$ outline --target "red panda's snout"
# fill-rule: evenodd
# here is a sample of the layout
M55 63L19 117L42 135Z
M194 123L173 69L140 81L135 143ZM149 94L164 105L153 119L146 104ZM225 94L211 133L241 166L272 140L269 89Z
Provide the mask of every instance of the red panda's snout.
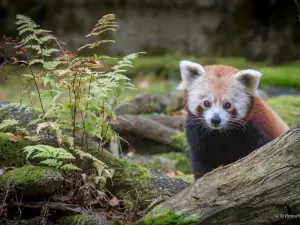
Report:
M207 100L201 101L205 103L200 102L197 108L196 119L200 123L208 128L213 129L219 129L217 130L235 128L239 127L243 129L243 119L246 115L248 111L248 100L244 98L244 101L238 102L236 101L232 103L228 100L223 102L217 101L211 103ZM242 96L236 96L237 98Z

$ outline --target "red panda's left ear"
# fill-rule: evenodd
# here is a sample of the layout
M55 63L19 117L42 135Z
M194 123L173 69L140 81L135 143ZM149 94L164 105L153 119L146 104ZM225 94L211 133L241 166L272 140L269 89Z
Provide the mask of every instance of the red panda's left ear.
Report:
M246 90L250 95L258 97L259 95L258 88L261 76L263 74L255 70L250 70L250 69L248 70L244 70L240 71L235 74L235 78L240 81L246 86Z

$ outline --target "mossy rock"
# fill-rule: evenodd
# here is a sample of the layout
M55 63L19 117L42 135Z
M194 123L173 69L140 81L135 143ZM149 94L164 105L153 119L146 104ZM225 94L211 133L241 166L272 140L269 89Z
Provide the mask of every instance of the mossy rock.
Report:
M22 193L26 196L43 196L48 195L52 193L60 188L62 184L64 179L60 171L55 169L46 167L30 166L26 166L9 171L4 174L0 176L0 188L5 189L10 181L13 180L13 183L18 193Z
M179 171L185 174L191 174L192 172L192 170L189 158L187 154L188 153L177 153L173 152L171 153L167 153L154 155L151 161L149 166L153 169L163 172L165 164L170 164L171 166L175 166L172 168L177 171Z
M14 138L4 133L0 133L0 168L3 167L20 167L24 165L26 161L26 155L23 151L23 148L27 146L32 144L32 143L26 140L17 140Z
M269 98L267 102L282 118L288 125L289 127L293 127L300 123L300 96L286 96L282 96Z
M62 218L58 220L57 225L75 225L73 224L80 225L107 225L111 224L106 220L105 216L93 214L95 215L75 215L63 217Z

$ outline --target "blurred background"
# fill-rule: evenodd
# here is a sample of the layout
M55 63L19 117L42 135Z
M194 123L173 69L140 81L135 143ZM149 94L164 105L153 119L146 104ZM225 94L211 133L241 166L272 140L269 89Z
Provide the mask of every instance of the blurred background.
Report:
M143 58L136 62L136 67L133 72L135 77L150 75L159 76L165 79L178 78L178 61L182 59L196 60L203 64L221 63L239 67L278 66L297 62L300 55L300 27L298 5L297 0L21 0L0 0L0 35L16 36L15 18L17 14L22 14L30 17L45 29L52 30L55 35L67 44L69 49L73 51L88 42L85 36L91 31L98 20L105 14L114 13L117 17L120 28L111 36L117 43L101 47L107 54L120 56L134 52L142 51L147 53ZM299 88L299 81L282 81L277 75L275 80L265 78L269 81L265 83L279 86L283 86L282 82L290 87ZM288 76L294 76L295 71L288 68L280 72ZM269 73L267 69L263 68L263 72Z
M74 51L89 41L84 36L89 33L100 18L105 14L112 13L116 15L119 27L112 37L117 43L105 45L101 51L112 56L123 56L130 53L143 51L147 53L134 61L134 68L129 71L128 75L139 90L122 94L123 102L143 94L162 95L173 91L178 83L180 78L178 65L180 60L186 59L196 61L201 64L224 64L236 67L240 69L257 69L263 73L260 87L267 101L287 122L292 127L300 122L300 37L299 4L296 0L21 0L0 0L0 35L17 36L15 22L17 14L22 14L30 17L45 29L52 30L55 36L67 43L69 50ZM21 88L17 82L13 79L6 80L7 71L0 71L0 99L17 100L20 95L15 91ZM7 51L7 57L15 53Z
M116 14L120 27L115 35L116 44L109 47L110 53L121 54L139 51L146 51L148 55L184 54L200 56L244 57L248 60L255 61L266 61L276 64L297 59L300 53L299 48L300 28L297 6L294 0L21 0L1 0L0 6L1 24L1 34L15 35L15 20L16 14L23 14L29 16L43 27L52 30L54 34L66 42L71 49L76 49L87 41L83 35L89 33L99 18L105 14L112 13Z

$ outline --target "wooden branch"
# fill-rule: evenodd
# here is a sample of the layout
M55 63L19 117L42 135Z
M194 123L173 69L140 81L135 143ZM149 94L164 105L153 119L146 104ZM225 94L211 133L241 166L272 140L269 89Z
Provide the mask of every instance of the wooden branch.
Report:
M131 115L123 115L122 118L117 119L117 121L111 123L113 130L120 133L121 132L129 132L148 139L153 140L162 144L166 144L176 149L181 150L182 150L182 146L178 145L178 143L174 142L172 138L176 135L176 130L166 126L162 124L151 119L139 116Z
M21 207L35 209L39 209L45 207L55 210L67 212L79 214L87 213L88 212L84 210L75 205L71 204L67 204L59 202L55 202L39 201L33 201L29 202L13 202L8 204L9 207Z
M292 222L289 218L294 218L300 214L300 124L291 129L284 134L273 141L260 148L246 157L236 162L208 173L195 182L192 186L184 190L177 195L156 207L145 217L148 219L167 212L182 213L184 218L194 215L196 219L197 225L222 225L226 224L235 225L272 224L276 222Z

